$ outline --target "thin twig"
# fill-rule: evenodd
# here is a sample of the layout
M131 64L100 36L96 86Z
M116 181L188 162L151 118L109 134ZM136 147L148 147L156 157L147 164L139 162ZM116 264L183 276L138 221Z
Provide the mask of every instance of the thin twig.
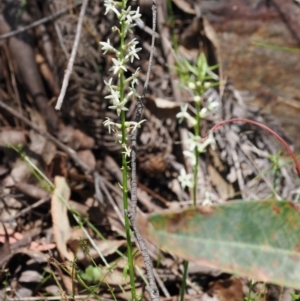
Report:
M132 151L131 152L131 198L130 209L127 213L129 219L132 227L137 244L141 252L144 262L149 283L146 288L149 294L152 301L158 301L160 300L158 288L156 284L155 279L152 261L147 248L145 242L143 238L140 234L138 230L136 221L137 203L137 187L136 164L136 152L137 144L136 140L137 136L137 130L134 130L131 136ZM144 105L144 100L145 96L148 86L149 80L152 64L155 47L155 41L156 19L156 0L153 0L152 5L153 20L152 29L153 34L152 35L151 49L148 68L143 90L141 97L139 99L135 121L138 122L141 120L142 113Z
M65 73L61 90L55 108L56 110L60 110L62 105L69 81L72 71L80 39L81 31L83 20L88 2L88 0L83 0L81 9L78 22L77 25L76 34L71 54L68 64L67 68L65 71Z
M82 4L81 2L79 3L77 3L72 6L66 8L51 15L36 21L28 25L29 26L22 27L16 30L11 31L2 35L0 35L0 40L6 39L10 37L14 36L18 34L31 29L45 23L53 20L68 12L70 8L73 8Z
M66 58L67 59L69 59L70 56L65 45L64 40L63 42L63 37L60 29L58 23L55 23L54 25L55 29L58 39L59 43Z

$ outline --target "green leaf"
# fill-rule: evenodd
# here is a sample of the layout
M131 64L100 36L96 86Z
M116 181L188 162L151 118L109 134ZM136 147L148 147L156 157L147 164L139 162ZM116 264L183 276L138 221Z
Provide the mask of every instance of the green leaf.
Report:
M94 266L89 265L85 270L85 272L81 272L80 275L81 278L86 281L92 283L94 283L98 282L101 276L101 272L99 268Z
M184 64L187 69L192 73L195 75L197 75L197 68L191 65L187 59L184 59Z
M291 296L293 300L299 300L300 298L300 294L298 294L290 293L290 297Z
M199 73L198 72L198 77L200 81L204 81L203 80L209 68L205 55L202 52L198 58L197 64Z
M141 232L153 243L163 250L174 254L182 258L206 266L220 269L226 272L233 273L260 281L269 282L281 285L300 289L300 204L287 201L234 201L218 206L205 206L174 212L163 213L150 215L147 220L139 218L139 227Z

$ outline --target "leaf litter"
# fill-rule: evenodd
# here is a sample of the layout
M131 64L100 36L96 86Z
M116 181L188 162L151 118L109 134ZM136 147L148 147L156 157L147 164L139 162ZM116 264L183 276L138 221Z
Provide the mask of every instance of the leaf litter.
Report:
M103 3L99 0L91 0L86 14L75 64L67 94L67 101L59 117L52 108L75 36L78 10L74 8L60 18L17 36L17 44L0 46L0 101L10 106L44 130L57 137L93 170L97 170L105 180L104 200L103 204L97 200L95 187L91 177L81 171L59 147L33 131L14 116L1 109L0 116L0 136L1 218L0 235L2 244L0 251L2 270L0 275L2 280L1 295L12 301L14 297L29 298L45 293L58 296L63 292L71 295L73 288L77 295L89 295L77 278L74 285L68 260L72 261L76 257L76 271L83 273L95 262L101 271L100 279L89 285L95 285L99 296L112 300L112 290L118 300L128 300L128 283L124 276L126 269L124 233L122 214L122 201L118 183L120 179L120 147L102 125L106 116L116 122L117 116L107 109L109 103L104 98L106 91L103 81L108 79L106 58L102 57L98 42L109 37L112 44L118 42L111 29L116 21L108 16L104 17ZM221 104L221 108L214 117L202 120L201 137L218 121L233 118L248 118L264 123L273 129L292 145L293 130L280 128L281 120L248 103L257 103L256 95L262 91L256 84L250 87L250 94L237 90L235 86L243 86L243 78L238 78L241 67L246 74L260 72L252 65L252 59L243 57L242 68L238 59L232 61L229 55L231 46L226 44L225 38L231 39L241 33L230 33L230 29L219 30L225 19L234 20L231 1L216 2L201 1L193 3L177 0L173 2L175 26L172 30L167 26L169 12L161 6L158 16L158 39L149 89L145 102L144 117L147 121L138 133L138 177L140 182L138 195L140 208L144 213L159 212L164 209L185 208L191 205L190 196L180 188L178 176L185 163L182 154L187 127L179 127L175 117L182 103L190 102L190 96L181 87L175 72L175 59L171 31L178 38L178 52L192 62L203 51L211 65L219 64L218 75L221 79L229 73L233 80L224 81L218 90L212 90L211 95ZM271 196L280 199L296 200L298 181L293 167L284 154L278 175L271 171L274 166L270 156L275 156L280 148L276 141L260 129L248 124L228 124L215 133L218 148L209 150L201 156L198 178L198 204L208 197L212 203L222 204L231 199L262 200ZM245 278L236 278L217 270L194 265L189 274L187 300L243 300L248 283ZM160 251L151 244L147 244L155 265L163 300L176 300L182 278L182 264L179 258ZM105 266L96 249L87 242L86 236L61 201L53 195L49 201L49 187L35 175L29 165L20 157L23 152L51 181L56 182L55 189L66 193L65 198L72 208L81 213L81 222L86 226L89 220L96 228L86 227L110 267ZM50 6L32 1L31 5L21 9L20 22L25 22L26 14L32 22L39 16L48 16L68 6L69 1L52 0ZM253 14L256 8L258 21L268 28L270 21L261 21L264 15L275 18L282 31L286 28L274 6L268 10L265 4L254 8L245 1L239 0L241 15ZM147 64L150 39L149 31L145 28L135 32L144 49L137 66L141 68L141 81L143 82ZM141 294L145 289L139 255L136 255L136 282ZM148 12L152 1L139 1L146 26L151 24ZM0 34L14 29L3 20L0 24ZM136 105L133 101L127 117L133 119ZM272 98L264 86L263 96L278 103L278 97ZM284 13L297 14L296 8L292 13L292 4L288 4ZM267 89L274 91L273 82L270 76ZM17 154L7 143L17 147L23 145ZM272 296L275 286L268 286L268 295ZM86 243L89 248L89 257L83 252ZM23 38L32 35L26 46ZM275 298L279 299L281 294L276 290ZM237 38L234 44L241 48ZM290 93L279 84L284 93ZM1 4L2 13L6 4ZM141 218L146 219L141 211Z

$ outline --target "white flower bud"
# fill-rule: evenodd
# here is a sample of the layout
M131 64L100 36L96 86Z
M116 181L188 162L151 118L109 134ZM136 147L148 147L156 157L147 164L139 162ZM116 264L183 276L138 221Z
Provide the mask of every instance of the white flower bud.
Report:
M197 95L193 97L195 98L193 99L195 103L200 103L201 101L201 96Z
M209 82L205 82L204 84L204 88L207 89L209 89L211 87L211 83Z
M192 90L193 90L197 87L196 86L194 82L189 82L188 84L188 88Z

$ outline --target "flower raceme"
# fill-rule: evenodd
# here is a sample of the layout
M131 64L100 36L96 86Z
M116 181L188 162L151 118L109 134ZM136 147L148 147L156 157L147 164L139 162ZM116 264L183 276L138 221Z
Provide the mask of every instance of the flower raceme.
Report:
M114 78L110 78L108 82L104 82L108 90L108 94L105 98L110 100L113 104L107 108L117 111L116 112L119 117L122 111L128 111L126 105L129 100L135 97L140 97L136 91L135 87L138 83L139 68L130 76L126 79L122 76L121 80L120 75L127 71L126 63L133 63L134 59L139 59L138 52L142 50L142 48L137 47L138 43L137 39L133 38L131 41L121 44L121 51L112 46L109 39L105 42L99 42L104 55L109 52L114 54L116 58L112 58L113 66L109 69L113 74L118 76L118 79L123 81L123 89L121 93L119 84L118 86L112 84ZM121 40L123 35L126 37L127 32L130 32L133 27L136 26L136 22L142 22L140 18L139 7L134 11L130 5L124 9L124 3L111 0L104 0L105 9L105 15L109 13L114 13L120 21L120 28L115 27L111 30L118 33ZM115 132L119 129L119 125L114 123L108 119L109 120L104 121L104 126L107 126L110 132L111 130ZM138 123L131 122L128 129L132 131L141 126L140 125L144 120ZM128 87L129 91L125 97L124 90ZM126 6L126 0L125 2L125 8Z

